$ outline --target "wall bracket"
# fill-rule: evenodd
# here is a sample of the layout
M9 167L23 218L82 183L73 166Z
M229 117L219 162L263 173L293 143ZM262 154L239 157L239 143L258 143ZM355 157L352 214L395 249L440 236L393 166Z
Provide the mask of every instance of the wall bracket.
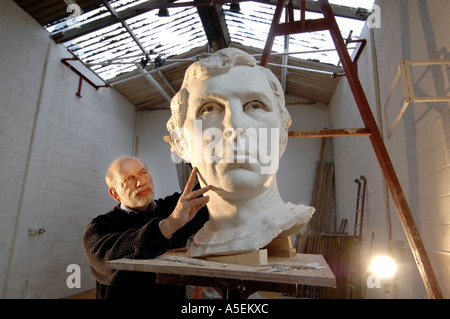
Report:
M79 59L74 57L75 58L65 58L61 59L61 62L65 65L71 70L79 76L79 83L77 93L76 91L75 95L81 98L81 92L82 84L83 80L90 84L92 86L97 90L102 87L109 87L109 85L108 84L102 85L98 85L96 84L88 78L80 71L68 62L71 61L80 61Z
M450 64L450 60L418 60L416 61L402 61L400 62L386 102L384 109L385 121L386 119L387 138L389 139L399 123L410 103L443 102L450 102L450 96L424 97L418 97L415 95L411 75L411 66L420 66L441 65ZM392 126L392 128L389 128L388 107L394 91L398 83L400 76L401 76L404 94L403 105Z

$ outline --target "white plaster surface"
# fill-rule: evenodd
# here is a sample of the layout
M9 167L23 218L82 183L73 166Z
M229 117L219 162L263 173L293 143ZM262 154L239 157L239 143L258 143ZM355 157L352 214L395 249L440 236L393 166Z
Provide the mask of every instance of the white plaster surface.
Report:
M172 101L172 119L167 123L172 139L172 151L198 168L201 186L211 185L210 200L207 204L211 220L195 235L190 252L190 256L220 255L244 252L259 249L267 244L281 233L294 229L298 231L308 222L314 211L312 207L284 202L279 194L276 179L276 174L280 158L284 152L287 142L287 131L292 122L284 101L284 93L278 80L268 69L258 66L253 57L237 49L227 48L219 51L210 57L195 63L188 68L182 88ZM214 133L214 148L210 147L212 142L210 138L203 138L208 131ZM268 162L263 156L270 155Z

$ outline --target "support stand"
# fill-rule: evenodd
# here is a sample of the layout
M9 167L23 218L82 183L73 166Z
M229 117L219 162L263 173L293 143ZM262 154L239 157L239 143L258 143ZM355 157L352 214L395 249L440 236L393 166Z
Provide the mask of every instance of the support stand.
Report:
M169 284L190 285L198 287L213 287L221 293L223 298L245 298L257 291L268 291L290 293L296 293L300 285L309 285L321 287L336 287L336 279L322 255L316 254L297 254L292 258L268 256L267 263L258 267L228 263L188 257L184 249L175 249L153 259L124 259L108 261L106 267L111 269L146 272L152 272L157 274L156 283L161 284Z
M317 31L329 30L338 53L346 76L366 129L370 132L369 137L396 208L421 276L429 297L442 299L443 296L425 248L397 176L378 127L371 110L358 76L356 68L348 52L328 0L318 0L324 19L305 20L305 0L302 0L301 21L294 21L293 9L292 5L288 5L290 21L286 23L279 23L285 2L285 0L278 0L271 27L261 60L260 65L267 67L271 50L276 36Z

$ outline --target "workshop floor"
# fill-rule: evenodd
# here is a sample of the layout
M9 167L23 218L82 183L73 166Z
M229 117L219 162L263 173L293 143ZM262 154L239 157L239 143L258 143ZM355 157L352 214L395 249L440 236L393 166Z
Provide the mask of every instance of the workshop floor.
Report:
M74 295L70 296L64 299L95 299L95 289L93 289Z
M268 292L257 292L254 297L252 294L251 298L255 298L278 299L283 298L281 299L288 298L278 293ZM95 290L93 289L88 291L87 291L65 298L66 299L95 299ZM218 296L209 296L207 293L206 295L202 297L207 298L221 298L217 295Z

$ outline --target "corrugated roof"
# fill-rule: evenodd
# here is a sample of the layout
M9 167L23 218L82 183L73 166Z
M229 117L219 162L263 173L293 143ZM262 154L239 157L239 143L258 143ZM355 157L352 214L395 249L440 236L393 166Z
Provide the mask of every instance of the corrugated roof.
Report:
M156 10L152 10L125 21L144 47L150 52L149 56L155 58L160 55L164 57L168 57L183 53L200 46L206 46L207 40L203 27L195 7L171 8L170 17L159 17ZM64 43L66 47L85 63L104 80L109 80L119 75L136 69L135 63L140 61L144 54L121 23L118 22L107 27ZM110 14L103 6L97 9L79 16L77 21L70 22L67 26L67 19L47 28L53 34L73 28L81 27L85 24L102 18ZM117 12L133 6L137 6L146 1L140 0L118 0L109 2Z
M76 7L77 2L73 0L64 0L70 12L45 15L37 9L51 6L57 0L15 0L26 10L35 16L38 21L50 21L45 27L56 41L63 44L86 65L103 80L111 84L131 101L139 109L146 109L165 104L174 91L178 90L187 65L193 61L188 58L195 58L208 51L211 33L207 36L204 28L221 28L231 45L240 47L254 54L258 60L265 45L275 9L276 0L240 1L240 12L231 12L229 4L225 3L218 9L219 17L223 11L224 25L213 25L217 22L215 16L205 23L205 15L200 16L198 5L205 6L207 0L196 0L190 3L197 6L184 6L185 1L181 1L182 7L169 7L170 17L158 17L158 8L163 4L178 5L180 1L154 0L107 0L108 9L103 2L95 1L79 0L84 6ZM289 53L288 66L300 69L289 69L285 89L291 94L310 100L328 104L338 80L329 77L339 60L336 52L326 50L335 48L328 32L290 34L288 48ZM352 31L353 38L357 38L364 24L364 20L358 18L357 9L339 6L333 8L344 11L343 16L351 16L355 19L336 17L342 34L345 39ZM330 0L331 4L356 6L370 11L374 0ZM272 52L269 66L281 80L286 61ZM286 49L285 37L277 37L272 48L273 52L283 53ZM312 19L324 17L320 13L306 12L306 19ZM142 64L146 71L140 72L136 65L147 58L148 64ZM155 64L158 58L163 58L165 69ZM300 11L295 8L294 13L296 20L300 20ZM315 7L314 1L307 0L307 6ZM328 73L317 73L305 71L309 69ZM86 12L80 12L83 7Z
M178 55L208 44L204 29L195 7L184 7L180 8L170 8L170 17L159 17L156 10L149 11L127 20L127 23L145 48L152 53L151 57L155 58L160 55L165 58ZM143 57L143 53L119 21L112 25L65 43L66 46L104 80L109 80L120 74L131 71L136 69L135 63ZM223 5L228 31L232 42L238 43L251 47L262 49L265 44L272 20L275 6L256 2L249 1L240 3L240 13L230 11L228 3ZM333 44L328 32L317 32L313 33L289 35L289 52L313 51L333 48ZM84 13L72 19L67 19L46 27L53 34L70 29L81 27L85 24L103 18L111 13L102 5L100 8ZM365 22L342 18L337 18L344 38L353 30L353 36L358 36ZM336 64L339 60L336 52L319 52L297 55L291 55L305 59L311 59L326 63ZM114 0L109 3L118 12L144 4L146 0ZM273 52L285 52L284 37L277 37L273 47ZM373 0L357 2L359 6L364 5L368 8L373 4ZM322 16L316 13L307 12L307 18L316 18ZM330 1L338 4L350 1ZM345 20L351 20L350 24Z

